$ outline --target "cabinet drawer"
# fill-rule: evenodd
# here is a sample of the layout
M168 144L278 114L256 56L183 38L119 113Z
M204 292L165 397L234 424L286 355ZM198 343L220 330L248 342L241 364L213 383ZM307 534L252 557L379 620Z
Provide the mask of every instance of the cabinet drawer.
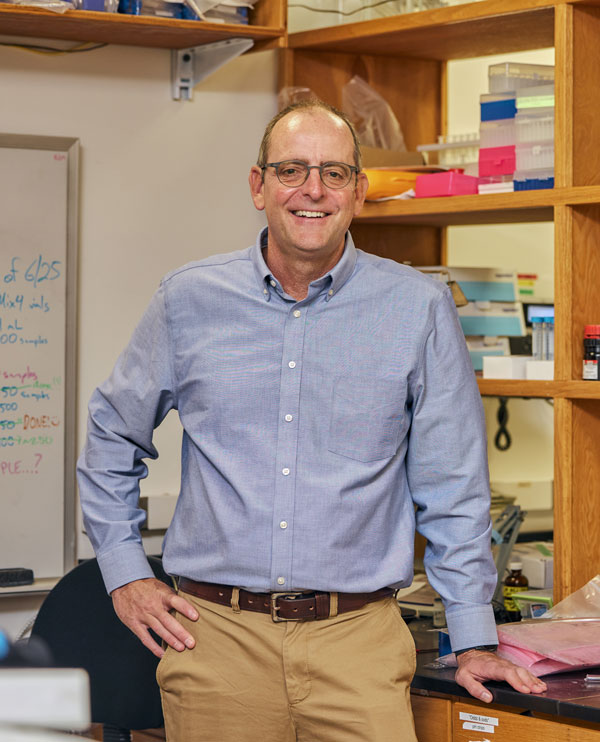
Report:
M499 711L494 708L456 702L453 706L452 714L453 722L453 742L481 742L485 740L492 742L530 742L537 739L546 742L600 742L600 731L557 721L529 717L510 712Z
M452 714L451 701L442 698L421 696L413 693L411 697L411 702L415 724L416 735L419 742L451 742L452 738L451 732L452 728L451 720Z

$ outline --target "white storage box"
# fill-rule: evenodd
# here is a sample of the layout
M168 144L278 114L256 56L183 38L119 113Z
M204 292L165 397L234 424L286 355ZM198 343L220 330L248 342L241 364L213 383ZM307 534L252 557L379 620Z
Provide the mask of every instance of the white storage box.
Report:
M535 170L549 169L554 167L554 140L550 141L543 141L529 142L516 145L516 172Z
M456 308L464 335L499 336L522 336L526 334L521 302L481 301L470 301L467 305Z
M554 360L528 360L526 366L526 373L525 378L529 380L554 380Z
M517 543L513 548L511 556L511 560L517 560L521 561L523 565L522 572L528 579L530 588L551 588L553 585L553 552L554 548L552 542L533 542L529 543Z
M550 108L541 108L539 109L530 109L518 112L515 118L516 140L516 144L547 142L553 142L554 138L554 109Z
M506 379L525 379L526 361L531 357L525 356L483 356L483 378Z

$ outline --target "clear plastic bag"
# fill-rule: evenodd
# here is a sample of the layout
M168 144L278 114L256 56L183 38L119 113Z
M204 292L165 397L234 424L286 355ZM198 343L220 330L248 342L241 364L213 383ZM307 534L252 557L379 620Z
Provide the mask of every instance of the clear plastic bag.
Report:
M362 145L400 151L407 151L400 125L390 106L381 95L374 90L367 82L356 74L342 89L342 108L348 115L355 127Z
M300 102L304 100L318 100L318 97L310 88L297 86L288 86L280 89L278 96L278 110L281 111L289 105Z
M585 585L558 603L543 614L543 619L550 618L569 618L600 617L600 575L597 575Z
M3 1L15 5L40 8L61 14L69 10L73 10L74 6L71 2L67 2L64 0L5 0Z

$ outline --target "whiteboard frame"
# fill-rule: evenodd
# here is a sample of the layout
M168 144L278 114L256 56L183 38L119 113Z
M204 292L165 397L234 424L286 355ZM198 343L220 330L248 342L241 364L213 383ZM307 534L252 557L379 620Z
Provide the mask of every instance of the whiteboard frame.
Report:
M64 412L65 428L64 453L64 494L63 501L64 529L63 574L75 566L76 552L76 457L77 361L77 302L79 223L78 215L79 205L79 139L68 137L44 136L0 133L0 148L48 150L65 153L67 157L67 193L66 214L67 220L65 322L65 408Z

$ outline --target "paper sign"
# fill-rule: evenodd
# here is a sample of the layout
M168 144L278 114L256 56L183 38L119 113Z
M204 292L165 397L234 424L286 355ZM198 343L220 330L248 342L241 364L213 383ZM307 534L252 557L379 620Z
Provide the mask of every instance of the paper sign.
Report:
M463 729L465 729L493 734L495 731L494 726L490 725L474 723L470 722L463 722Z
M498 718L463 712L460 712L459 716L460 720L464 720L469 721L476 723L498 726Z

